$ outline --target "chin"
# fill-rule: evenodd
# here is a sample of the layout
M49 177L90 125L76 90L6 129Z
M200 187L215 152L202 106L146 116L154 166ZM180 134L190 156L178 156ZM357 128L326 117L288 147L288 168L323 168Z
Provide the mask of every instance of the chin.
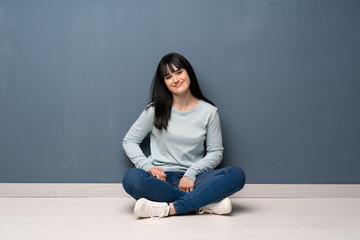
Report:
M178 91L173 91L172 93L176 95L183 95L187 93L187 90L183 91L185 90L181 91L182 90Z

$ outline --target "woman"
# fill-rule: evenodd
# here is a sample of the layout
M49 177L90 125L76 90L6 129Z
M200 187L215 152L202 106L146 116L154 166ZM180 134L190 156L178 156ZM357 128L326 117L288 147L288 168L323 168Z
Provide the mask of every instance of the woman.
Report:
M176 53L171 53L164 56L158 65L152 84L152 100L129 130L123 141L123 148L135 167L126 172L123 179L123 186L127 193L137 200L134 209L134 214L138 217L163 217L171 215L180 215L196 210L201 213L206 212L217 214L227 214L231 212L231 203L228 197L243 188L245 181L245 175L239 167L227 167L215 170L214 169L222 160L223 152L222 139L219 116L215 105L202 94L195 74L189 62L182 56ZM139 146L143 139L150 132L150 145L151 155L146 157Z

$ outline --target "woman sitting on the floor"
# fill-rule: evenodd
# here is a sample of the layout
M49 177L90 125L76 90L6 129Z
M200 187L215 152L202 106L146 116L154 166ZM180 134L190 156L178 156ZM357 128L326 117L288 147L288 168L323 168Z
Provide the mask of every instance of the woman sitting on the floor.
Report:
M234 166L213 170L221 162L223 154L222 137L219 117L216 106L202 94L195 73L189 62L182 55L171 53L164 56L158 65L153 81L151 102L145 109L127 133L123 141L123 147L127 155L136 167L127 171L123 179L123 186L127 193L137 200L134 210L135 215L139 217L160 217L184 214L194 210L201 212L210 212L216 214L229 214L232 209L230 201L227 197L242 189L245 183L245 176L241 168ZM151 155L146 158L139 145L148 133L150 133L150 145Z

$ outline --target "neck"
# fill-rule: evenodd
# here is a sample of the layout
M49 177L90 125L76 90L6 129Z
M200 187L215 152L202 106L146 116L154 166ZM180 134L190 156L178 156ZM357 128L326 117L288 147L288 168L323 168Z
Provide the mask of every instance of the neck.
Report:
M185 111L195 108L199 101L199 99L198 99L191 94L189 90L186 94L181 95L177 95L173 94L173 106L176 110Z

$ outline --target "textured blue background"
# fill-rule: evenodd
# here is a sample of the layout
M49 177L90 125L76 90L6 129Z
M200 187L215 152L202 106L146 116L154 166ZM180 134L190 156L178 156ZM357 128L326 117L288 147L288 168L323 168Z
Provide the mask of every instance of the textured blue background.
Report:
M360 183L360 67L360 1L318 0L227 0L223 1L185 0L120 1L88 0L67 1L43 0L22 1L18 0L0 0L0 182L120 182L125 171L132 165L123 152L121 145L122 138L149 101L151 82L157 63L164 54L175 51L184 55L193 65L205 95L216 103L221 117L225 148L223 166L232 165L242 166L247 175L248 183Z

